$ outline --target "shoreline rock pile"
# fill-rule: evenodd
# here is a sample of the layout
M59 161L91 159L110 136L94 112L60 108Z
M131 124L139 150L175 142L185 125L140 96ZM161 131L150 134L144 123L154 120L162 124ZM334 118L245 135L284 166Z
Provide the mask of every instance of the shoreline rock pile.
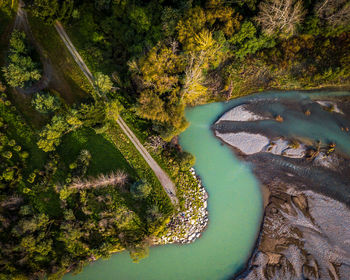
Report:
M165 236L162 237L155 241L155 244L169 244L173 243L182 244L191 243L201 236L202 232L204 231L207 226L208 222L208 218L207 203L208 195L205 189L202 185L201 179L196 174L194 168L191 168L190 171L198 183L197 187L192 189L186 193L185 200L185 210L178 213L174 215L168 225L168 231Z

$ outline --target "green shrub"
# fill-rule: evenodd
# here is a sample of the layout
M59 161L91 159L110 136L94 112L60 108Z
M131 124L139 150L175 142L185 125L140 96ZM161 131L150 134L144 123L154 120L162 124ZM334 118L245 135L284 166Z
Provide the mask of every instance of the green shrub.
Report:
M13 139L11 139L8 143L8 145L12 147L16 145L16 141Z
M18 152L22 151L20 150L22 149L20 145L16 145L13 149L14 151Z
M2 156L8 159L11 159L12 157L12 152L10 151L6 151L2 153Z
M20 157L23 159L25 159L29 157L29 153L26 151L24 151L20 153Z
M12 168L8 168L3 172L2 176L5 181L12 181L14 177L14 170Z
M187 152L181 152L179 155L179 163L181 168L186 170L193 166L195 163L195 159L194 155L191 154Z
M130 190L132 194L135 198L146 198L150 193L152 189L152 186L146 182L144 181L137 181L132 185Z

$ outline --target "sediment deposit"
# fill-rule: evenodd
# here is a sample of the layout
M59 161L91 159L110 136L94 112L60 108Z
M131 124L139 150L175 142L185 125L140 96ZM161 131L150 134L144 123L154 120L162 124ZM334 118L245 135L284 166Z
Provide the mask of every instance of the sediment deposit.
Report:
M265 213L257 245L245 270L234 278L242 279L349 279L350 267L350 162L347 144L350 148L350 135L348 131L350 124L350 103L348 98L336 100L298 100L284 99L265 102L261 105L257 102L244 104L244 110L238 106L225 113L213 126L214 133L224 143L230 145L240 158L252 164L253 171L263 188L267 188L269 195L266 199ZM329 136L321 131L313 133L307 130L323 127L324 131L333 131ZM244 112L242 119L239 115Z

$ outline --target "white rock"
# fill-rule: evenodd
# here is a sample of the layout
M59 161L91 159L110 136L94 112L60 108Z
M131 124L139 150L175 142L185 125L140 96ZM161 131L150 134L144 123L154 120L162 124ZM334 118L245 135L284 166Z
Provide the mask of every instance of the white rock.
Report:
M254 121L268 119L266 118L258 115L250 111L246 108L246 105L241 105L234 107L234 108L227 112L220 118L218 122L221 121L225 120L234 121Z
M257 153L262 151L269 143L269 139L266 137L260 134L254 134L245 132L231 133L220 133L216 131L216 136L223 140L225 142L238 149L244 153L248 155Z

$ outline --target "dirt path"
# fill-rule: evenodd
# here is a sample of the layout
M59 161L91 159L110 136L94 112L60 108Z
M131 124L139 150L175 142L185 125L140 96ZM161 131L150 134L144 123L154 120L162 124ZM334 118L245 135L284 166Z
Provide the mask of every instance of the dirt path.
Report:
M176 189L175 184L171 180L166 172L164 172L161 168L147 151L137 138L124 121L119 115L117 123L128 137L133 144L154 172L164 189L174 205L178 204L178 199L176 196ZM77 51L74 46L64 29L60 22L56 22L55 27L61 38L66 46L81 69L92 85L93 85L94 78L90 71Z

